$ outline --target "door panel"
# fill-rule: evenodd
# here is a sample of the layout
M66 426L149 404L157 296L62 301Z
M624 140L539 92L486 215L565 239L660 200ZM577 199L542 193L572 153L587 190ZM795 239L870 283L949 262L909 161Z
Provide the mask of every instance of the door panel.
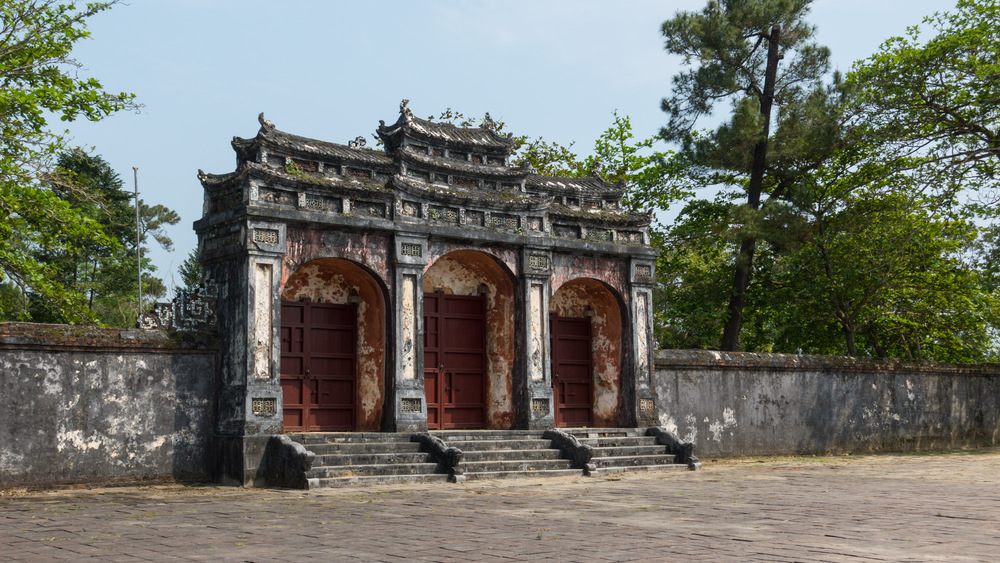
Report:
M575 318L550 315L552 365L552 377L555 408L555 422L558 427L592 426L593 421L593 376L591 356L591 327L589 318Z
M436 292L424 294L424 343L425 387L428 415L428 428L433 429L460 428L483 428L486 421L486 377L485 296L457 296Z
M336 305L304 301L282 303L281 351L281 383L283 395L284 425L286 431L347 431L355 429L357 395L356 364L356 321L357 309L355 304Z

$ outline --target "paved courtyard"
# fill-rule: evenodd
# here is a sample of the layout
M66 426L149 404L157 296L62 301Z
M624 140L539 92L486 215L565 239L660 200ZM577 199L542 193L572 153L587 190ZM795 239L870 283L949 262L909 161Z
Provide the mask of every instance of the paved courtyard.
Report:
M6 490L0 502L0 561L30 561L96 559L112 561L222 560L227 561L552 561L566 562L691 560L704 561L995 561L1000 559L1000 448L941 454L790 458L706 463L703 471L592 478L568 478L478 482L459 485L384 486L312 491L249 490L214 487L161 486L27 493Z

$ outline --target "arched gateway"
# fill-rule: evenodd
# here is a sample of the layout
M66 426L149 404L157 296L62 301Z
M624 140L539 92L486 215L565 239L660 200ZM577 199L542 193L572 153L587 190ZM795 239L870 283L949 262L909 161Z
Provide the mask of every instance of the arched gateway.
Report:
M368 149L362 136L344 146L285 133L260 116L261 127L254 139L233 138L238 163L235 172L219 175L198 172L205 192L204 215L195 225L205 277L219 287L219 333L223 347L216 436L220 476L250 481L268 436L286 431L418 431L434 428L534 429L576 425L625 426L657 423L656 401L651 383L651 293L656 252L648 246L649 216L621 209L622 186L607 183L597 174L584 178L548 177L509 162L514 139L497 133L488 115L481 127L465 128L415 118L404 100L395 124L380 123L377 132L385 150Z

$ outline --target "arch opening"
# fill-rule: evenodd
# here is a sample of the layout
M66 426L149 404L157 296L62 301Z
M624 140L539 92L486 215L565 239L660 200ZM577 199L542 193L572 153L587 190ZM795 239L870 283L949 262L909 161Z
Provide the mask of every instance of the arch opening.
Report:
M282 288L281 343L281 372L285 430L317 431L380 430L385 393L386 339L386 312L384 287L370 272L353 262L337 258L322 258L302 265L289 275Z
M578 278L562 284L550 299L550 319L553 385L557 426L619 427L623 421L621 378L625 350L621 298L603 282L589 278Z
M428 408L428 426L432 428L475 428L508 429L514 426L513 383L515 319L515 296L512 275L492 257L479 251L462 250L449 253L439 258L426 268L423 277L424 305L424 379Z

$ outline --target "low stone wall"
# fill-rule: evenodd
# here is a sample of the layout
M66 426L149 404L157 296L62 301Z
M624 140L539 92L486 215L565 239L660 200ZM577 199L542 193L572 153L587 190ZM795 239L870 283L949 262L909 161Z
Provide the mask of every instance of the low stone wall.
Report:
M211 336L177 334L169 336L159 331L128 330L22 323L0 323L0 489L81 482L108 483L159 480L208 480L217 371L217 353Z
M662 425L693 444L698 457L885 451L918 451L1000 443L1000 364L972 365L872 360L839 357L668 350L657 352L655 376Z

